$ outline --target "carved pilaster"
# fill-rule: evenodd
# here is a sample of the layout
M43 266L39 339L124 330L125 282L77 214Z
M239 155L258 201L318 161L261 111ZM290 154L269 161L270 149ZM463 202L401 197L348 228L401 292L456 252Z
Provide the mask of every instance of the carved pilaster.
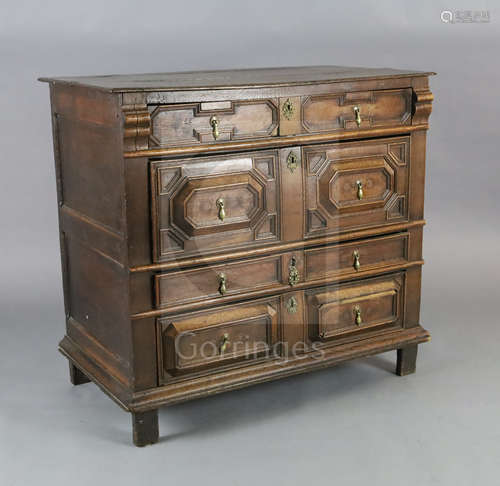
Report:
M413 95L413 124L425 124L427 123L432 110L433 93L426 87L424 88L414 88Z
M123 105L122 109L124 116L124 150L127 151L143 150L149 148L149 139L151 132L151 117L146 104L131 104L127 105Z

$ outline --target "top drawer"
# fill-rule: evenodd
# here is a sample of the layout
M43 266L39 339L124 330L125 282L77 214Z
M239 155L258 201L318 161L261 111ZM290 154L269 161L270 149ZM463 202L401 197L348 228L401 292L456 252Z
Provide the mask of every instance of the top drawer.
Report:
M151 107L151 142L160 147L193 145L277 136L278 132L279 117L278 110L278 99L263 99L261 100L250 100L207 102L180 104L170 104Z
M150 146L163 147L195 146L203 144L305 134L333 133L410 125L412 109L412 88L386 90L350 91L291 97L242 100L233 100L149 105L148 109L150 118Z
M300 116L300 133L317 133L333 131L379 128L411 124L411 113L412 91L410 87L403 89L367 91L363 91L302 97L300 101L300 112L295 116ZM280 134L287 134L287 125L281 127ZM286 111L286 102L282 107L282 111ZM293 130L293 126L288 128ZM293 105L293 101L289 102Z

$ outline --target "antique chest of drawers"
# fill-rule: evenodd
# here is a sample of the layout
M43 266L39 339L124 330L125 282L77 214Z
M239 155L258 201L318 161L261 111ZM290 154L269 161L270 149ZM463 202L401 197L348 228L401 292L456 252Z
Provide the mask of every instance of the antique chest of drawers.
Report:
M131 415L136 446L158 441L158 407L337 364L342 361L397 349L397 374L414 372L418 345L431 337L419 324L426 133L433 98L428 86L429 72L316 66L310 67L41 79L50 83L67 331L58 348L69 359L72 384L93 381Z

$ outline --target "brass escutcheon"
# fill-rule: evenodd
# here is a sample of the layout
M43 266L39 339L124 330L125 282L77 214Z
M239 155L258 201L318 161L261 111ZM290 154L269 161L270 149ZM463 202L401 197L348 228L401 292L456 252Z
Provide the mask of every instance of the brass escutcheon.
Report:
M282 108L282 113L284 117L288 120L290 120L293 116L295 109L290 99L287 99L283 105Z
M298 309L298 303L295 297L292 296L287 302L286 305L287 311L290 313L296 313Z
M299 162L298 156L292 151L288 154L287 161L287 166L291 173L293 173L298 166Z

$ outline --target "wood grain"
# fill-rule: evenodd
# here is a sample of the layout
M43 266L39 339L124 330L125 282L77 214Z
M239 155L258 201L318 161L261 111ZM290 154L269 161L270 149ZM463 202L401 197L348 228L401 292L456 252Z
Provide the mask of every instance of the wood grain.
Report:
M415 371L418 345L431 339L420 323L426 136L433 99L426 72L332 66L72 78L43 78L50 83L66 324L66 333L58 348L70 362L70 381L75 384L93 381L123 409L132 413L133 441L139 447L158 441L158 407L331 366L348 360L397 349L396 374L405 375ZM216 117L218 130L214 131L211 117Z

